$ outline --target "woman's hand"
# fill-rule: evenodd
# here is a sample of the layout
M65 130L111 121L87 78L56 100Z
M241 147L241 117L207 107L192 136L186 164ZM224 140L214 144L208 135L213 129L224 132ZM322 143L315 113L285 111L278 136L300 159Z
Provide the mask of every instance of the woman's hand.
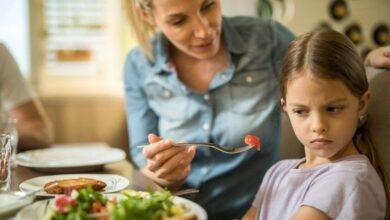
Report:
M193 146L188 148L184 147L177 147L173 146L174 143L170 140L165 140L153 134L149 134L148 138L150 143L150 144L143 149L143 154L147 161L147 165L140 171L150 178L159 184L165 187L176 188L180 186L184 182L188 175L191 169L191 163L195 155L195 147Z
M365 65L377 68L389 68L390 70L390 46L385 46L387 47L382 47L375 49L368 54L365 60Z

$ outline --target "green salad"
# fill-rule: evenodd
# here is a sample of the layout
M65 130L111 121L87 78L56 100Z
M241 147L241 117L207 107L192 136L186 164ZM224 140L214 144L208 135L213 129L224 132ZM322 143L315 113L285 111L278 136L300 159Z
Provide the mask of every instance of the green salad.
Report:
M54 204L54 208L47 213L45 220L87 220L91 219L98 220L157 220L166 219L170 217L177 217L184 216L187 208L183 205L173 203L173 196L169 191L165 190L150 192L143 192L131 190L123 190L119 196L108 199L101 192L95 191L91 188L86 188L74 191L69 195L63 195L56 197Z

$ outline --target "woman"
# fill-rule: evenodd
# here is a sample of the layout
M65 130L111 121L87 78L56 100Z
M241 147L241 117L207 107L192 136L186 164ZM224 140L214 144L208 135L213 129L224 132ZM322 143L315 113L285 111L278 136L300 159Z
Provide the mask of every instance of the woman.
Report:
M126 106L131 144L131 159L145 174L161 185L173 189L180 187L200 188L200 192L194 200L206 209L210 219L225 219L240 218L249 207L264 174L271 165L278 160L279 130L279 110L278 71L282 57L289 43L294 37L292 33L279 24L271 20L245 17L225 18L221 16L221 4L219 0L193 0L184 2L179 0L127 0L131 24L141 46L131 51L127 58L125 71ZM231 147L243 145L243 137L249 133L262 136L263 149L259 152L252 150L236 155L229 155L203 148L182 148L173 146L174 142L184 141L191 142L212 142ZM142 150L135 146L150 144Z

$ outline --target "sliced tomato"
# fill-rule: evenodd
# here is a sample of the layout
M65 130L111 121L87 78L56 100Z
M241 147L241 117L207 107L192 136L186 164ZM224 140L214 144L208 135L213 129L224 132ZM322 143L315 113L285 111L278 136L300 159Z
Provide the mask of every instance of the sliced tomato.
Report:
M91 209L92 213L96 213L100 212L103 206L99 201L96 201L92 203L92 207Z
M57 209L63 213L67 212L68 210L68 206L74 206L76 205L76 201L72 198L70 196L64 195L60 195L62 196L57 197L55 201L55 206Z
M246 135L244 140L246 144L251 146L255 148L259 151L261 147L260 138L254 135L253 135L250 134Z

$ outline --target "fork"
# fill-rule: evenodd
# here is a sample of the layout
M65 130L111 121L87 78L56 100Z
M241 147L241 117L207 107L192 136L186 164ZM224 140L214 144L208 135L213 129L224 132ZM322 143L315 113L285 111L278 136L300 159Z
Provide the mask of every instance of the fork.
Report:
M238 147L231 148L224 146L219 145L214 143L199 143L194 142L196 143L177 143L173 144L174 146L183 147L193 146L202 147L207 147L212 148L221 152L229 154L235 154L243 152L253 148L256 148L254 147L249 145ZM141 145L136 147L139 149L143 148L149 145Z

